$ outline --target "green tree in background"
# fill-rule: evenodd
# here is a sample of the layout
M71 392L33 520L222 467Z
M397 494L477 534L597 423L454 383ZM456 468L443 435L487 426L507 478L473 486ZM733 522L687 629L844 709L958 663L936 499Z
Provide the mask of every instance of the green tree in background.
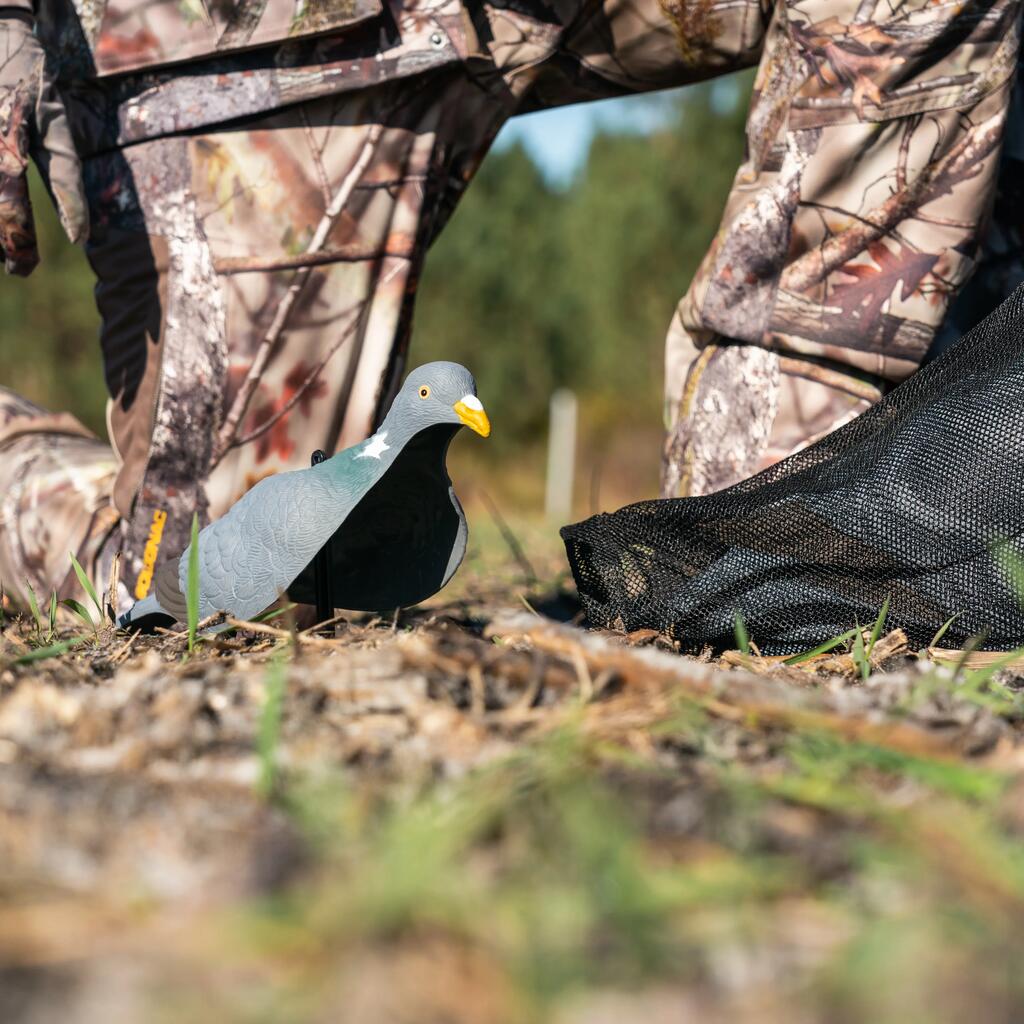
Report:
M497 425L492 444L500 448L528 445L544 436L549 395L556 386L570 386L580 394L590 437L641 424L655 431L661 423L662 345L671 316L717 226L726 193L742 155L745 104L750 79L738 79L733 108L722 111L710 86L691 87L672 100L673 115L662 130L650 135L598 134L583 172L565 191L550 187L521 147L491 154L428 259L418 298L412 353L414 362L446 357L471 366ZM40 181L32 179L43 262L29 279L0 279L0 382L55 410L71 410L102 436L105 403L92 275L82 252L67 244Z
M94 277L82 250L71 245L63 234L52 203L34 168L30 180L42 263L27 279L7 277L0 270L0 383L55 411L71 411L102 437L105 433L105 392L99 343L99 319L93 296Z
M417 362L435 358L454 359L471 367L493 413L501 418L503 442L528 437L543 425L549 394L558 384L576 380L571 367L582 311L575 307L578 294L566 286L573 249L561 236L565 219L565 197L551 190L525 151L519 146L488 156L455 216L429 254L417 301L412 350Z
M585 169L565 192L550 189L521 147L491 154L428 258L417 306L413 347L416 359L451 358L472 367L494 420L502 425L491 440L497 445L521 444L541 435L546 421L548 397L555 386L570 386L582 397L588 430L595 436L632 424L661 428L663 341L673 312L718 226L725 198L743 153L748 75L736 80L731 109L722 111L711 86L694 86L680 93L671 122L653 135L600 134L594 141Z

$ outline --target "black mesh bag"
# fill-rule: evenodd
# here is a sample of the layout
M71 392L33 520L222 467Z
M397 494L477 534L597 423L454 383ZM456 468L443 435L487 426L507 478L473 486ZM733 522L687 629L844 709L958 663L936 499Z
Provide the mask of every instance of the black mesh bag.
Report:
M707 497L646 501L563 528L561 532L578 589L591 623L628 630L651 627L674 637L685 650L734 647L735 614L741 612L750 635L764 653L784 654L810 648L856 625L873 624L886 598L892 599L886 628L902 627L915 647L927 644L941 625L956 616L942 643L957 646L982 633L989 649L1008 649L1024 643L1024 613L1006 573L1007 557L1024 555L1024 285L958 343L860 417L801 452L739 484Z

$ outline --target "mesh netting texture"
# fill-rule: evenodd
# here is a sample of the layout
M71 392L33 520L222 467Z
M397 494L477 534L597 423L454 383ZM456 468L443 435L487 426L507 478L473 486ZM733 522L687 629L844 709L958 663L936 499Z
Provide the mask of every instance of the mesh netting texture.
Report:
M790 458L724 491L698 498L643 501L562 529L569 561L590 623L630 631L649 627L670 635L685 651L734 648L737 611L763 654L786 654L808 649L856 625L872 625L887 598L891 599L886 629L903 628L914 647L926 645L949 617L957 616L943 638L943 646L960 646L982 633L986 649L1008 649L1024 644L1024 612L1007 575L1005 549L1024 557L1024 285L958 343L855 420Z

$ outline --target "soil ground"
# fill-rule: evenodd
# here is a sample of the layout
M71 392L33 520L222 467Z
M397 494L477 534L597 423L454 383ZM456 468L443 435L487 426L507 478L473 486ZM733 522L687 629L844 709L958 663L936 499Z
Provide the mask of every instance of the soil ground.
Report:
M285 618L205 639L191 655L182 635L136 638L101 629L58 658L25 660L50 640L25 619L7 622L0 644L0 1020L5 1022L302 1021L603 1024L614 1021L679 1022L1012 1021L1024 1016L1024 900L1022 703L1014 670L965 662L939 664L893 635L879 642L867 667L840 650L794 667L747 652L689 659L652 632L626 636L581 628L556 558L526 546L545 585L523 585L521 559L468 565L451 594L391 619L352 616L326 635L300 631ZM83 632L64 623L56 639Z

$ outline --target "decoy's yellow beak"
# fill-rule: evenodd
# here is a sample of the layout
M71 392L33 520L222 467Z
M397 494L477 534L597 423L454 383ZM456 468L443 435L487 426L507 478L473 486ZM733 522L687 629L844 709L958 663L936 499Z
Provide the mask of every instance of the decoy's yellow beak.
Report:
M476 395L468 394L458 401L453 407L461 422L483 437L488 437L491 429L489 419Z

